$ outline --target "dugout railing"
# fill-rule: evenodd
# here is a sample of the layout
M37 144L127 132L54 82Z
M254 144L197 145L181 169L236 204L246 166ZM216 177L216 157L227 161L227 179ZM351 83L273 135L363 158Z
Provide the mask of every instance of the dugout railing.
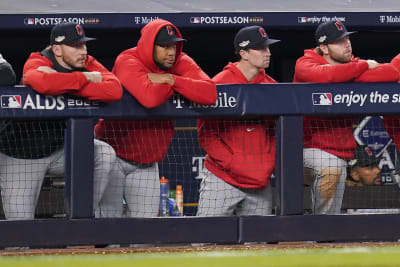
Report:
M400 232L397 226L400 222L400 214L336 215L303 215L303 186L302 115L388 115L399 114L398 94L400 87L399 83L368 83L362 84L352 83L350 84L298 84L232 85L218 86L219 98L214 106L201 106L193 104L179 96L175 96L162 106L154 109L143 109L133 97L125 93L122 100L111 104L103 104L66 96L43 97L26 87L1 87L1 99L17 95L21 104L11 108L6 105L7 101L2 102L0 115L1 119L34 118L61 118L68 119L65 142L66 163L65 192L67 217L56 219L38 219L26 221L0 221L0 247L28 246L33 247L47 247L73 245L124 244L140 244L144 243L161 244L220 243L300 241L399 240ZM92 215L93 169L93 118L183 118L220 117L243 118L264 115L277 115L276 138L276 180L277 204L276 215L270 216L196 217L95 219ZM321 94L330 95L331 104L321 105L312 99ZM358 94L367 95L363 103L353 97Z

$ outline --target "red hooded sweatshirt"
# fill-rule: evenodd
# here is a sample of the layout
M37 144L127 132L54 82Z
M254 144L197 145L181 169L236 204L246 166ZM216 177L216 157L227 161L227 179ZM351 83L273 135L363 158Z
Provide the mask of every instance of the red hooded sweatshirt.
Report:
M54 63L46 57L40 53L36 52L31 54L24 66L23 73L23 84L31 86L36 91L42 94L49 95L54 95L67 94L85 97L91 100L95 100L105 102L111 102L119 100L122 96L122 87L117 77L109 71L91 56L87 56L87 60L85 66L85 71L96 71L101 73L102 77L102 82L98 83L88 82L85 75L80 71L63 72L45 73L37 70L38 67L43 66L54 68Z
M246 188L262 188L266 186L275 167L275 140L274 136L275 124L275 119L271 117L267 118L264 117L257 120L236 120L202 119L198 119L198 130L200 146L207 152L205 166L208 170L226 182L235 186ZM246 84L275 83L277 82L267 75L263 69L260 72L250 83L243 74L236 66L239 63L229 63L223 70L212 79L218 84Z
M368 63L364 60L356 58L352 58L350 62L336 65L331 65L320 55L313 49L305 50L304 56L298 59L296 63L295 70L294 82L336 83L343 82L391 82L399 80L399 72L389 64L380 64L377 68L368 70ZM304 148L316 148L320 149L344 159L352 159L354 156L354 152L356 145L353 134L354 117L314 117L304 116Z
M383 119L383 123L387 131L391 137L395 144L398 150L400 151L400 116L384 116ZM391 63L400 73L400 54L397 55L397 56L392 59Z
M176 92L196 103L207 105L215 104L217 97L216 85L211 80L189 56L182 52L182 42L177 42L176 59L174 67L167 71L162 70L154 63L153 56L154 41L160 29L168 25L173 26L179 39L183 37L177 28L169 22L158 18L141 29L141 37L136 47L124 51L117 57L113 71L120 80L125 89L137 99L145 108L154 108L163 104ZM145 163L159 162L164 159L174 134L173 123L169 120L101 120L95 128L96 136L110 144L115 150L119 157L136 162ZM169 73L173 75L174 85L152 83L147 76L148 73Z

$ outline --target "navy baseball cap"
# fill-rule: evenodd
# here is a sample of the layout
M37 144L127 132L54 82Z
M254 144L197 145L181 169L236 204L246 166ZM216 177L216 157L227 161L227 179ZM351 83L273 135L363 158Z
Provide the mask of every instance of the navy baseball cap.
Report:
M241 50L243 50L251 48L258 48L271 45L272 44L280 41L281 40L271 39L269 38L264 28L260 26L249 26L243 28L239 30L234 39L234 43L235 51L238 52Z
M333 21L325 22L323 23L318 26L315 33L315 38L318 45L331 43L342 38L351 34L356 33L354 32L348 32L345 26L339 21L331 20Z
M86 42L91 40L95 40L95 38L86 37L85 34L83 27L79 24L73 23L66 23L62 24L58 24L52 28L51 34L50 37L50 45L71 44Z
M349 167L367 167L373 165L377 165L379 162L379 160L373 152L368 146L364 145L359 145L361 146L357 146L357 147L354 154L354 159L349 161L348 164Z
M176 32L174 28L172 26L168 25L160 29L155 39L155 44L160 45L167 45L173 43L184 41L186 41L186 39L179 38L176 36Z

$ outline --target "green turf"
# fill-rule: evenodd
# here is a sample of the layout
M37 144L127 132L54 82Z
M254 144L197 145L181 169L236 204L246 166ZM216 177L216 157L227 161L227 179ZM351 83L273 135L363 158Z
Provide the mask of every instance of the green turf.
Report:
M140 266L153 267L175 267L179 266L192 267L229 267L244 266L248 267L259 266L360 266L400 266L400 247L372 248L361 248L315 249L262 250L258 251L201 252L165 253L98 255L45 256L36 256L22 257L6 256L0 257L0 267L17 267L21 266L40 267L111 267Z

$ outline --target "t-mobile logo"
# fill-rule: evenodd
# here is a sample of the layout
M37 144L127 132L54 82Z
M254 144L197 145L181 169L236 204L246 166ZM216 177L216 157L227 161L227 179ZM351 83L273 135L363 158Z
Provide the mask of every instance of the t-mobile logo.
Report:
M196 173L197 173L195 179L201 179L203 178L201 174L203 173L204 169L204 165L205 157L192 157L192 171Z

